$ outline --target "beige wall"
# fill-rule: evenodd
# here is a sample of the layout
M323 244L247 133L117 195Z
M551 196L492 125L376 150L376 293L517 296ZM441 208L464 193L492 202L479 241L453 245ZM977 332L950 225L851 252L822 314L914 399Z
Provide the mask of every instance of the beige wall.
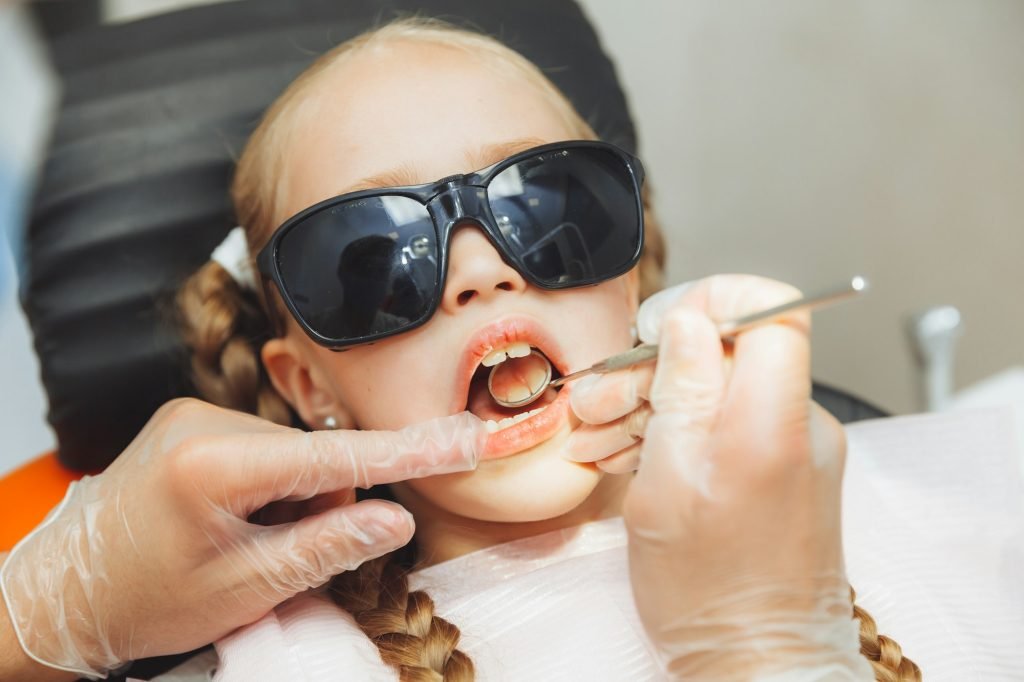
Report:
M958 355L957 388L1010 366L1024 362L1024 0L860 0L846 3L817 0L706 0L664 1L581 0L616 58L641 127L642 153L657 191L657 204L671 231L671 277L673 282L721 271L756 272L813 289L859 271L869 276L874 288L869 297L816 315L814 375L899 412L916 410L915 375L903 324L906 313L937 302L957 305L964 314L966 330Z

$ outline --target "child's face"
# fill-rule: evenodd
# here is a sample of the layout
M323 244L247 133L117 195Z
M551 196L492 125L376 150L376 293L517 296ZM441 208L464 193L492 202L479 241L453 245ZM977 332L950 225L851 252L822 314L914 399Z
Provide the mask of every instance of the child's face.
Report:
M484 460L476 472L413 481L396 486L396 493L461 516L491 521L524 521L551 518L574 509L594 491L604 475L594 466L568 462L559 455L569 435L579 424L568 408L568 388L529 407L499 413L483 391L469 388L470 376L484 354L517 338L543 350L565 374L631 347L630 326L638 300L635 273L591 287L552 292L531 286L501 258L481 230L470 224L455 230L443 298L434 318L418 329L338 354L317 346L292 322L285 337L266 344L263 358L276 384L309 424L322 424L325 417L334 416L343 428L395 429L467 409L487 418L498 418L550 404L544 412L492 436ZM549 142L576 138L548 98L524 77L497 70L461 51L427 44L401 43L355 56L320 77L308 92L288 131L279 221L317 202L349 191L375 186L423 183L485 167L518 151Z

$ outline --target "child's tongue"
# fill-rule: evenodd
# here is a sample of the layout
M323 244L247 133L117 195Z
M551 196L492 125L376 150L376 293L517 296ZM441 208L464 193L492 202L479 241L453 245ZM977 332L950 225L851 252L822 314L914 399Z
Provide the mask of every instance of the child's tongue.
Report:
M533 403L515 408L502 407L493 398L488 388L488 375L494 370L492 385L494 392L504 400L513 402L526 398L538 388L547 376L547 360L537 355L532 355L520 358L510 358L493 368L481 367L474 376L470 386L467 409L482 419L500 420L547 404L552 401L545 396Z

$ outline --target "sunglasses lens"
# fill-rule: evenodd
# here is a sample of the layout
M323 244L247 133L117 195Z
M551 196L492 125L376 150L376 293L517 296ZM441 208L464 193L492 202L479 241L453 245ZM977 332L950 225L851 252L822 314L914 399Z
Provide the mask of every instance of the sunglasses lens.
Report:
M611 150L591 148L571 148L537 155L506 168L493 178L488 189L489 204L495 220L511 252L519 257L530 274L543 284L553 288L568 287L602 280L625 271L638 254L641 237L641 217L636 182L625 161Z
M279 270L288 296L305 322L321 336L335 340L355 340L408 327L427 318L438 284L439 256L435 231L426 207L411 198L400 196L377 196L333 205L305 218L300 228L288 231L281 239L277 253Z

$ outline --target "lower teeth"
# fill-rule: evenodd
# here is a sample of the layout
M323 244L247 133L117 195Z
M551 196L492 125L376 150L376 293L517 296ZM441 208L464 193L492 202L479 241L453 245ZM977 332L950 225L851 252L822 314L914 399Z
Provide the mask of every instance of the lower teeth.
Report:
M525 420L543 411L547 406L519 414L513 417L506 418L499 421L489 420L485 420L485 427L490 434L507 428Z

